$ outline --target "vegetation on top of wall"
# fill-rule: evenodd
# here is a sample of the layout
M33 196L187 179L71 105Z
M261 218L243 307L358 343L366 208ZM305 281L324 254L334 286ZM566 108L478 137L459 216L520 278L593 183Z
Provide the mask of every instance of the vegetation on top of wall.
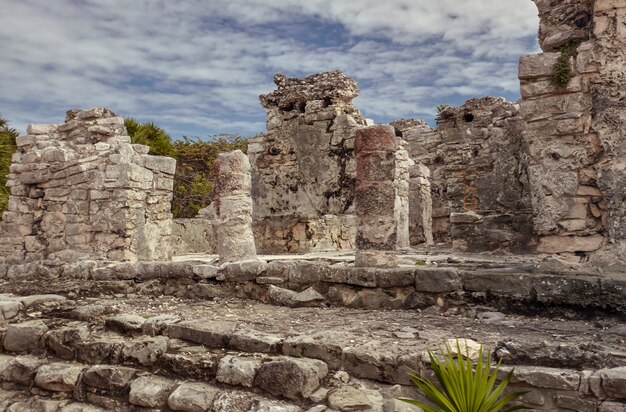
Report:
M442 112L451 106L447 105L449 104L441 104L436 107L436 109L437 113L435 119L436 125L439 125L442 119Z
M174 184L172 206L172 213L175 218L186 218L195 217L199 210L209 205L212 200L216 177L215 162L218 154L238 149L247 152L247 138L232 134L223 134L209 137L206 141L196 137L191 138L184 136L181 140L175 141L160 127L153 123L140 123L132 118L125 118L125 126L133 144L142 144L150 147L150 154L177 158L177 163Z
M2 213L7 208L10 191L6 186L7 179L10 168L12 155L16 150L16 138L19 136L16 130L8 127L8 121L0 116L0 221Z
M560 55L557 61L552 68L551 82L555 87L562 88L566 88L569 83L574 76L570 63L571 58L575 55L579 42L571 43L565 46L560 49Z

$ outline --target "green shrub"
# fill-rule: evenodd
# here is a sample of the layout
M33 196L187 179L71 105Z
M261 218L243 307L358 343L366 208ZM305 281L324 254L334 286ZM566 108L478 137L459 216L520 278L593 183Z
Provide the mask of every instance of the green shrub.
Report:
M574 56L579 43L572 43L561 48L559 57L552 69L551 82L555 87L562 88L566 87L574 76L574 74L570 65L570 60L572 56Z
M483 357L483 348L481 344L478 359L474 369L469 356L464 358L461 354L460 346L457 340L458 361L454 358L454 354L448 345L442 353L442 359L438 358L432 351L428 351L432 368L441 389L433 383L415 374L411 374L411 380L424 394L432 404L428 404L417 400L402 398L400 400L422 408L425 412L506 412L529 408L522 406L511 406L504 409L509 403L526 392L513 392L503 397L504 391L510 380L513 370L495 387L500 361L493 370L490 363L491 351L487 352L485 361Z
M442 119L442 112L448 108L451 107L447 104L441 104L436 107L437 114L435 119L436 125L439 125Z
M173 190L172 213L175 218L186 218L195 217L198 211L211 203L216 176L214 163L219 153L240 149L245 153L247 149L247 138L232 134L223 134L209 137L206 141L196 137L189 138L185 136L180 140L175 141L160 127L153 123L140 123L132 118L125 118L125 124L128 134L131 138L132 143L145 145L151 148L149 154L172 157L177 159L177 163Z
M223 134L210 137L208 141L204 141L197 137L189 138L185 136L174 143L177 154L177 165L174 183L174 195L172 205L172 212L175 217L194 217L200 209L209 205L212 200L216 176L215 164L218 154L239 149L245 153L247 150L248 140L238 135L228 134Z
M128 134L131 138L132 143L137 144L142 144L150 147L150 151L149 154L153 155L173 157L176 158L177 153L170 136L166 133L164 129L151 122L141 124L132 118L125 119L125 124Z
M9 172L13 153L16 151L16 138L19 136L16 130L8 127L8 121L0 116L0 221L2 213L7 208L10 191L6 186L7 179Z

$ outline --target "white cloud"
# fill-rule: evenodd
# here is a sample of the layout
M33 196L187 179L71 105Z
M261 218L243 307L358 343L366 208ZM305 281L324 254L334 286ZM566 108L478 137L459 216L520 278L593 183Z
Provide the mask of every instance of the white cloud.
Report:
M176 135L236 131L249 134L262 130L264 114L256 96L272 89L273 72L300 75L339 68L359 81L363 92L357 103L369 118L386 118L428 115L435 103L462 95L517 94L517 55L534 51L533 37L537 30L536 9L530 0L385 0L308 0L180 0L110 0L106 2L94 0L4 0L0 5L0 113L21 128L32 122L61 122L64 111L72 107L108 106L119 113L162 124ZM341 41L324 42L328 30L342 27ZM313 35L323 38L313 43Z

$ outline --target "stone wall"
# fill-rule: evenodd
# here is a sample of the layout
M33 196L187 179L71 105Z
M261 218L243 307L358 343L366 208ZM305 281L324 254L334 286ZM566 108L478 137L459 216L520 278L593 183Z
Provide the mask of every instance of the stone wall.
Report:
M194 254L198 253L203 254L211 254L215 253L216 240L214 230L214 222L210 219L199 217L194 218L173 219L172 233L169 244L170 244L172 255L177 255Z
M540 235L538 251L549 253L571 253L582 254L598 250L610 241L615 252L625 254L624 242L626 223L624 202L626 155L626 74L626 0L569 1L553 2L536 0L541 19L540 40L544 53L521 57L519 74L522 93L521 108L527 124L526 138L528 142L530 158L529 172L536 234ZM551 78L561 55L557 50L564 45L572 45L570 54L563 56L571 71L572 79L563 87L555 86Z
M252 166L252 195L254 203L254 228L258 251L262 253L273 252L302 252L327 249L353 249L356 228L353 205L355 178L354 138L356 129L366 123L361 113L350 103L359 93L355 81L338 72L328 72L314 75L301 79L275 75L276 90L260 97L261 103L267 112L267 132L249 142L248 153Z
M424 228L428 221L428 197L423 192L430 183L432 210L432 234L435 243L451 243L456 249L470 251L498 250L525 251L532 245L531 207L528 180L526 172L527 152L522 136L524 122L514 105L499 98L486 97L481 99L470 99L463 106L447 109L441 113L438 128L433 130L421 121L393 123L397 131L408 143L409 153L419 167L413 169L411 196L413 200L411 207L413 218L411 225L412 244L430 243Z
M455 250L479 251L503 249L514 251L522 251L527 249L532 239L531 206L526 170L527 152L522 136L524 122L515 106L501 98L486 97L479 99L471 99L459 107L446 109L441 115L438 131L441 135L445 154L443 172L445 179L445 197L450 214L450 233Z
M9 205L0 224L0 257L10 261L27 261L49 259L73 260L79 258L121 260L156 260L169 258L168 240L171 232L171 214L170 210L175 162L173 158L149 156L147 146L131 144L122 119L107 109L98 108L89 110L69 110L64 125L29 125L28 135L17 138L18 149L14 156L7 186L11 187Z

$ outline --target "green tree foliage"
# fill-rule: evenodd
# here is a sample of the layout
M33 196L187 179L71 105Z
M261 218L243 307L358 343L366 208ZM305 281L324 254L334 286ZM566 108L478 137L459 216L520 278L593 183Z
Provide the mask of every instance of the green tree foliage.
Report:
M176 158L177 153L170 136L162 128L151 122L145 123L139 123L133 118L124 119L128 134L131 138L132 143L137 144L142 144L150 147L150 154L155 155L172 157Z
M10 191L6 186L7 179L11 163L12 154L16 151L16 138L19 136L16 130L8 127L8 121L0 116L0 220L2 212L7 208Z
M173 157L177 159L172 206L172 212L175 218L187 218L196 216L199 210L211 204L216 176L215 163L218 154L238 149L247 152L247 139L238 135L228 134L209 136L209 140L203 140L198 137L191 138L183 136L182 140L172 141L171 137L161 128L153 123L141 123L132 118L125 118L125 125L132 142L136 144L142 144L150 147L150 154Z
M411 399L401 398L401 400L421 408L426 412L508 412L528 408L522 405L514 406L506 406L526 392L514 392L504 395L504 391L510 380L513 371L509 372L501 382L496 386L496 381L500 364L499 362L492 370L491 363L491 352L487 352L485 361L482 346L481 346L477 362L474 368L469 357L460 355L458 361L454 355L452 349L447 346L443 352L443 358L439 359L430 349L429 354L432 369L440 386L415 374L411 374L411 380L424 394L431 404ZM461 353L459 342L457 341L457 353Z
M212 199L216 176L215 160L218 154L239 149L245 153L247 150L248 140L238 135L226 134L209 137L209 141L204 141L197 137L189 138L185 136L180 140L174 143L178 159L174 184L174 196L172 206L172 212L175 217L194 217L200 209L209 205Z

